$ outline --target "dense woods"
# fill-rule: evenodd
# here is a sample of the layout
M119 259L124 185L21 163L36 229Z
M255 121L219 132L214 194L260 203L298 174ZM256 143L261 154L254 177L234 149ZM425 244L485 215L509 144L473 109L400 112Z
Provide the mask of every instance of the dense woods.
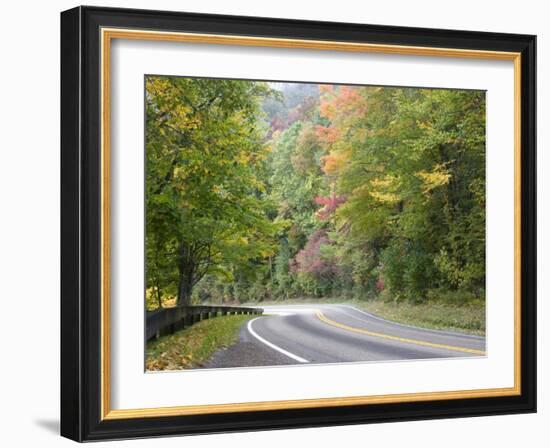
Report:
M455 303L484 300L485 276L485 93L477 91L361 86L345 86L148 76L146 80L146 290L148 308L199 302L251 302L308 297L367 300L448 301Z

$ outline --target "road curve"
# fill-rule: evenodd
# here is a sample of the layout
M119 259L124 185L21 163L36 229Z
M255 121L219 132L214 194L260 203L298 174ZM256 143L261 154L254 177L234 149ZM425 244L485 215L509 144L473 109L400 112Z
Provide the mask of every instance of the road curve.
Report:
M350 362L363 362L485 356L485 337L451 332L425 329L391 322L347 305L313 305L264 306L264 315L251 320L241 328L239 341L231 347L219 351L202 367L209 368L264 366Z

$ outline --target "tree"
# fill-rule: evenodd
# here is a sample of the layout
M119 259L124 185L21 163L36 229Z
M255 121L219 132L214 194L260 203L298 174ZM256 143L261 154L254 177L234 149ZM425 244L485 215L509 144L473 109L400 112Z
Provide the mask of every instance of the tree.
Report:
M193 288L209 271L230 276L227 265L259 257L272 256L274 249L272 236L278 226L265 216L265 184L258 174L266 160L267 149L263 143L259 117L259 105L262 98L269 93L266 84L224 80L148 76L146 80L146 198L146 242L148 254L157 254L148 259L148 285L160 291L163 285L177 283L177 304L189 304ZM165 263L154 262L164 258Z
M485 96L483 92L435 89L276 83L276 94L263 82L148 76L146 83L147 192L146 233L148 298L162 307L163 297L176 296L180 305L195 300L256 300L321 295L368 297L379 296L417 301L449 293L449 297L484 298L485 278Z
M369 87L326 89L321 101L321 111L330 122L319 130L329 154L323 158L325 174L334 180L337 193L347 198L336 211L335 220L340 232L346 235L341 246L343 252L347 246L370 252L364 256L373 256L377 260L373 269L378 271L393 294L417 300L425 297L428 289L440 287L450 289L460 288L476 295L482 295L485 275L484 202L485 139L484 96L483 92Z

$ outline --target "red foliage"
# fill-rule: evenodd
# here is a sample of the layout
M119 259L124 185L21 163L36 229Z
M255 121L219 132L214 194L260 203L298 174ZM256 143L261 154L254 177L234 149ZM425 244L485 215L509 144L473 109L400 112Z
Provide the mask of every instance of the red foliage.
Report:
M318 205L323 205L323 208L319 209L316 214L317 217L322 220L327 220L341 204L347 200L344 196L336 195L336 193L333 193L329 196L325 197L319 196L315 198L315 203Z
M329 260L324 259L321 254L321 246L331 244L325 230L321 229L314 232L309 238L303 250L300 250L294 259L289 264L291 271L297 273L309 273L322 276L337 273L337 268L335 264Z

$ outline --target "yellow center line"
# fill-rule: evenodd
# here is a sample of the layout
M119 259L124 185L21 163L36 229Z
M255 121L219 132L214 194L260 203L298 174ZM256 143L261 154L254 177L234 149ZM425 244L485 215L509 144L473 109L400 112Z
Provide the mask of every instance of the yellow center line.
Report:
M382 333L374 332L359 328L346 325L327 318L321 311L317 311L317 317L326 324L357 333L375 337L407 343L436 348L462 352L480 355L486 355L485 351L454 346L434 343L413 339L400 337Z

